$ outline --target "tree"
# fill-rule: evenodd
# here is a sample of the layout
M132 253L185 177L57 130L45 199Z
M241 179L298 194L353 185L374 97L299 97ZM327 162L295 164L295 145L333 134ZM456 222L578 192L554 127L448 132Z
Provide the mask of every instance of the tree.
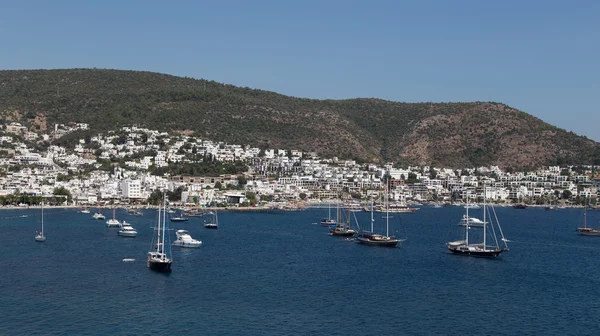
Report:
M307 194L305 193L300 193L299 196L301 200L305 200L307 196Z
M257 203L257 201L256 194L253 192L246 192L246 197L249 202L249 203L253 205Z
M67 201L70 202L72 198L71 192L67 189L61 186L62 187L56 187L53 191L53 195L58 196L56 195L61 195L66 196Z
M217 181L214 186L215 189L221 189L222 187L222 186L221 182Z
M562 198L564 199L568 199L572 196L572 192L568 190L564 190L562 194Z
M243 175L238 175L237 177L238 185L243 187L244 186L247 184L247 178Z
M154 190L153 190L148 199L147 202L153 205L157 205L161 203L163 200L163 193L161 190L157 189L156 189Z
M429 171L429 178L432 179L432 180L437 178L437 172L433 169L431 168Z

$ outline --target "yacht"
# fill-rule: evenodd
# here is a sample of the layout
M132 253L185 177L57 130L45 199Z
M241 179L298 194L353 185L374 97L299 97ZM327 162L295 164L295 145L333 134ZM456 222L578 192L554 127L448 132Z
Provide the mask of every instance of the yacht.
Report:
M162 210L159 206L158 213L158 219L155 227L151 248L147 255L147 267L158 272L170 272L173 260L171 256L170 245L168 242L168 237L166 229L166 193L163 200ZM167 245L170 249L167 250Z
M102 214L103 213L97 212L93 214L92 218L98 220L104 220L105 218L106 217Z
M124 224L120 230L119 229L118 234L119 236L128 237L136 237L137 233L137 232L132 226L128 224Z
M187 230L178 230L176 231L176 235L177 239L173 242L174 247L175 246L191 248L196 248L201 246L202 245L202 241L194 239L191 236Z
M479 219L474 217L468 217L464 214L458 225L461 226L477 227L482 228L486 223Z

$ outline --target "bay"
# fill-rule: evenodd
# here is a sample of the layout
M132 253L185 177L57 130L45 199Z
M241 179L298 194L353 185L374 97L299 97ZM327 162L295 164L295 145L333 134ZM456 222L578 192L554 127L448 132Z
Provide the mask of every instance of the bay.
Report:
M511 249L496 260L451 255L444 246L447 241L458 239L457 224L464 211L461 207L433 208L424 206L415 214L395 214L390 221L391 232L408 239L399 249L364 246L328 235L326 228L314 224L327 215L327 208L275 214L219 212L219 230L204 230L201 219L169 224L172 229L186 229L204 244L200 249L173 248L173 272L167 275L153 272L146 267L145 256L149 249L156 212L148 209L142 217L128 215L124 210L117 211L117 218L131 223L139 232L135 239L119 237L116 229L105 228L104 221L93 221L90 214L80 214L74 209L51 209L45 211L46 243L35 243L33 237L39 228L40 210L0 210L0 310L2 314L1 335L145 335L157 334L248 335L398 335L465 334L596 334L599 328L600 305L598 299L600 237L578 236L574 229L584 221L582 209L559 210L496 208ZM588 225L600 226L600 212L588 211ZM356 213L361 223L369 223L369 213ZM384 219L376 215L376 230L384 230ZM122 258L136 258L135 262L122 262Z

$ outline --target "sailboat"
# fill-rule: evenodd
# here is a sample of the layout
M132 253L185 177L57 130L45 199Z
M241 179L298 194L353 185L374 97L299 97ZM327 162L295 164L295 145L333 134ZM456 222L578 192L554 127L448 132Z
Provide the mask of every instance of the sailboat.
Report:
M206 222L204 223L204 227L208 229L218 229L218 220L217 211L216 208L213 212L213 220L208 222Z
M98 208L97 212L94 213L92 217L94 219L100 220L104 220L105 218L105 216L100 212L100 208Z
M374 233L373 222L374 224L373 213L373 209L371 212L371 229L369 232L365 231L361 231L357 236L356 241L361 244L373 245L387 247L395 247L402 242L406 239L399 239L393 236L389 236L389 212L387 210L386 212L386 235L383 235ZM386 190L386 209L388 209L388 200L387 187ZM373 206L370 207L373 208Z
M326 226L329 227L335 225L336 225L336 220L331 218L331 205L329 201L328 204L328 217L323 219L320 221L320 225Z
M147 266L151 269L160 272L171 272L172 259L170 256L170 244L164 242L169 239L166 236L166 196L163 202L162 213L160 206L158 210L158 216L154 234L153 237L151 249L148 253L147 258ZM169 253L166 252L165 246L169 246Z
M336 224L330 228L330 235L335 236L353 236L356 234L356 230L350 228L351 213L354 212L352 208L345 207L346 210L348 210L347 219L345 223L339 220L340 209L338 207L337 211L337 215L338 219Z
M595 228L587 227L587 205L584 205L584 223L583 227L580 227L575 230L581 235L594 236L600 236L600 228Z
M116 209L113 205L113 214L112 218L106 221L106 226L109 227L121 227L122 225L122 223L118 220L116 218Z
M464 240L455 241L447 243L447 247L452 253L460 255L483 257L497 257L503 252L508 250L507 243L507 239L505 239L494 209L490 206L487 206L486 201L484 196L483 213L483 221L474 221L469 215L469 207L465 207L465 214L460 222L465 228L465 236ZM470 236L470 230L474 228L482 228L482 242L473 243L474 238ZM501 249L496 230L497 226L504 247ZM492 220L493 213L495 220L495 226ZM488 236L488 229L491 234L491 240ZM467 192L467 205L469 198ZM489 217L489 223L486 217ZM484 195L487 193L484 190Z
M44 227L43 206L43 202L42 200L41 207L41 232L38 232L35 237L35 241L39 242L43 242L47 239L46 238L44 234Z

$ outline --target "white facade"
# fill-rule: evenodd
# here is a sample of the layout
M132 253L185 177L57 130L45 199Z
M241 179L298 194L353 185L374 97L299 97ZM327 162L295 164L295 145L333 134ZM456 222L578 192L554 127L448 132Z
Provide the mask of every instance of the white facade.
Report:
M122 196L123 198L136 199L142 198L141 181L137 180L131 180L128 179L121 181L121 186Z

